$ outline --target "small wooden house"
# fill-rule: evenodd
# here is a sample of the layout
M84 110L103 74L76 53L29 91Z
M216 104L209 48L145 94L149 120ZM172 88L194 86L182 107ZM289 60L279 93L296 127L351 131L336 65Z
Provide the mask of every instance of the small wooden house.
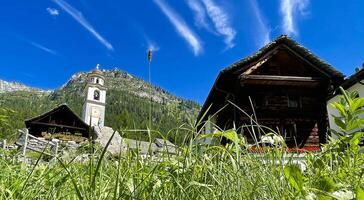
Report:
M240 128L245 125L252 125L252 118L257 121L259 125L268 127L283 135L289 147L318 147L320 143L325 143L328 121L326 106L326 100L331 94L343 81L344 76L329 64L317 57L308 50L290 38L283 35L265 46L253 55L238 61L221 71L218 76L198 116L198 121L202 121L198 128L209 128L203 124L208 121L223 129L237 128L239 133L243 134L248 142L252 142L262 134L262 130L258 129L253 133L250 128ZM270 132L266 128L264 132Z
M42 137L42 133L48 133L52 134L57 133L67 133L76 134L88 138L89 136L89 125L87 124L74 113L66 104L63 104L41 115L25 121L26 127L29 131L29 133L33 135L38 137Z

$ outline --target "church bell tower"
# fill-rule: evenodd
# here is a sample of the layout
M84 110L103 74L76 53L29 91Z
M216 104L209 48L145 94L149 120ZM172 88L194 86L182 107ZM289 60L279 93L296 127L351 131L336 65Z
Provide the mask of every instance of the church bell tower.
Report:
M83 108L83 112L82 117L85 123L86 123L93 127L100 127L100 128L104 127L105 112L106 94L105 79L102 72L99 68L98 63L96 67L92 72L88 74L87 79L87 84L85 88L85 96L86 96Z

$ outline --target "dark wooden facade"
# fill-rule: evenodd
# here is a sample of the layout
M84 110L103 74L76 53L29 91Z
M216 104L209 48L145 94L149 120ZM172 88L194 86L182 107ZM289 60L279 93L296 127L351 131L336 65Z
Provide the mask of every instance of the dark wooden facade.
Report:
M48 112L34 118L25 121L26 126L29 131L29 133L35 136L40 137L42 136L42 133L48 133L52 134L57 133L68 133L80 135L84 137L89 137L89 126L72 111L65 103L59 106Z
M343 75L328 64L322 61L296 42L286 36L281 36L271 43L264 47L252 56L237 62L231 66L221 71L199 115L198 120L206 121L208 117L214 115L214 120L217 126L223 129L237 128L252 124L250 116L256 117L259 124L270 128L283 135L289 147L301 147L316 146L326 141L327 119L326 101L332 92L343 80ZM248 141L253 142L252 132L246 128L238 129ZM260 130L256 130L255 134L259 134ZM263 131L268 132L268 128Z

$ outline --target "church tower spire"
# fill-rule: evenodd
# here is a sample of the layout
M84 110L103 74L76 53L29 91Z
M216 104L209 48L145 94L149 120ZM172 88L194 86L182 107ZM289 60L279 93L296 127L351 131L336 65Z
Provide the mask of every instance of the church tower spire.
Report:
M99 64L97 64L95 68L92 72L88 74L87 79L87 83L85 89L85 100L83 108L83 112L82 117L85 123L86 123L93 127L100 127L100 128L104 127L105 112L106 96L105 78L102 72L99 68Z

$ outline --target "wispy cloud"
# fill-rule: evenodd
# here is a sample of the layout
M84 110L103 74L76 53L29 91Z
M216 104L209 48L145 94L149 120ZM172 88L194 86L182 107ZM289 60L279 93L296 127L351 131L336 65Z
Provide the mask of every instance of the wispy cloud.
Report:
M153 50L151 51L155 52L160 50L160 47L154 42L150 40L147 41L148 47L147 46L148 50Z
M252 9L256 19L257 24L256 25L258 35L259 39L258 40L259 46L265 45L266 44L270 42L270 29L267 25L256 0L250 0L251 6L252 4Z
M146 52L149 52L147 51L151 50L155 52L160 50L160 48L158 44L154 41L150 39L150 38L146 33L143 28L143 27L136 23L135 22L134 26L137 30L137 31L142 37L145 42L142 44L143 48L146 48Z
M186 40L193 50L193 51L195 55L199 55L202 51L203 50L199 39L197 36L190 28L186 23L179 15L179 14L174 11L169 5L164 2L164 0L153 0L156 4L167 17L172 24L180 35L182 37Z
M208 15L211 19L214 24L216 30L220 35L224 36L224 41L227 46L227 48L231 48L235 46L234 42L232 41L235 39L236 33L235 29L231 26L229 17L227 13L212 0L202 0L202 1L205 6Z
M110 50L114 50L114 49L110 42L109 42L95 30L95 29L85 18L82 13L63 0L52 0L59 6L72 17L82 26L87 30L102 44L108 49Z
M40 44L26 39L21 39L23 40L27 43L33 46L34 47L35 47L46 52L54 55L59 56L59 54L55 51Z
M283 15L283 29L286 34L291 35L297 35L298 33L295 22L295 17L300 16L305 16L307 12L306 11L307 8L309 4L309 0L281 0L280 10L282 15Z
M194 13L194 17L195 25L198 27L204 28L205 29L211 31L211 28L208 22L207 21L207 16L206 11L204 7L199 0L187 0L187 4L193 12Z
M54 16L58 16L59 15L59 11L57 9L48 7L47 9L46 7L46 11L51 15Z

